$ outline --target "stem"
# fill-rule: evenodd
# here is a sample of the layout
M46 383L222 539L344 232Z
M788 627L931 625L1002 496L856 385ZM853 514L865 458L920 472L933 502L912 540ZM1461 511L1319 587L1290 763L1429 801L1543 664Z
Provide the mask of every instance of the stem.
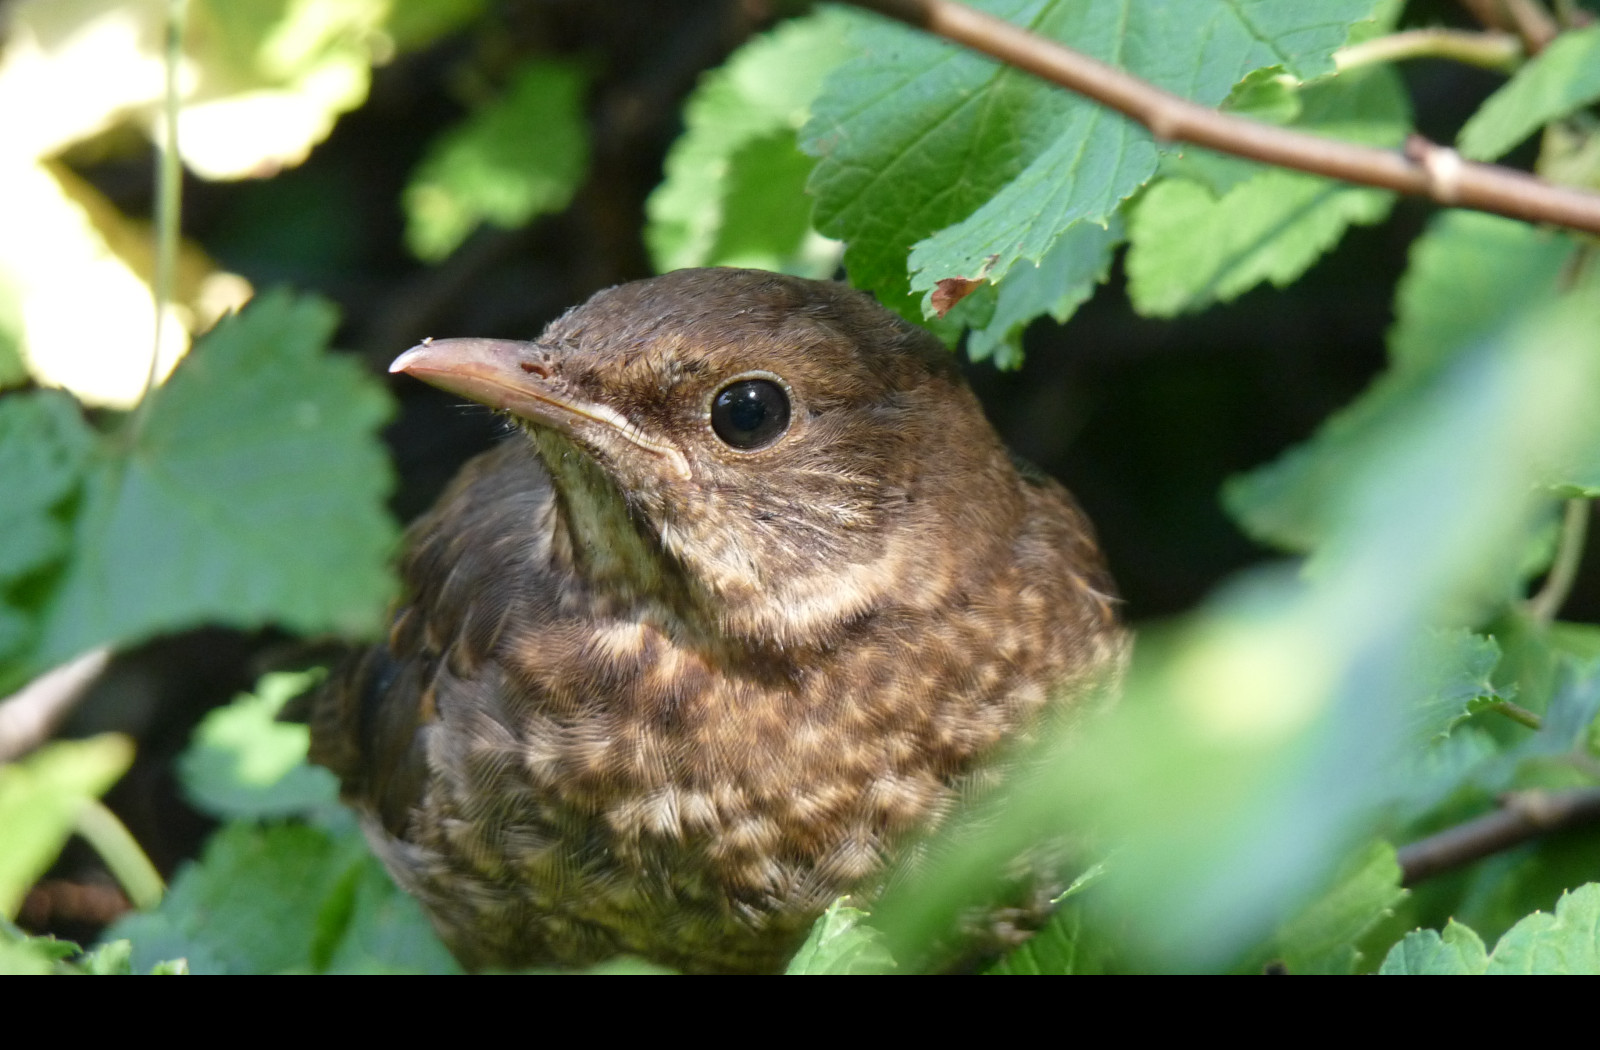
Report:
M1514 793L1505 797L1499 810L1408 845L1397 851L1404 886L1408 887L1433 876L1516 846L1533 838L1600 820L1600 788L1588 788L1557 792L1531 791Z
M1491 31L1479 32L1438 28L1408 30L1372 39L1338 50L1334 56L1336 68L1341 73L1361 66L1419 58L1438 58L1462 63L1498 72L1511 73L1525 56L1520 38L1508 33Z
M1486 707L1517 723L1535 731L1542 729L1542 719L1538 714L1510 701L1496 701Z
M1564 603L1574 582L1583 556L1590 513L1589 500L1582 498L1573 498L1566 502L1556 554L1550 570L1540 590L1527 604L1528 614L1538 624L1545 627L1552 622Z
M74 830L93 847L127 894L130 901L140 910L151 910L159 904L166 889L161 876L125 825L100 800L90 799L84 802L78 812Z
M155 222L157 239L153 286L155 309L154 344L131 431L135 435L141 430L153 401L160 364L163 329L168 305L173 299L181 226L181 159L178 149L178 122L180 107L179 76L188 0L168 0L164 64L164 125L157 153Z
M1466 160L1454 151L1413 135L1399 152L1347 143L1215 111L1163 90L1110 65L951 0L847 0L856 6L870 9L985 54L1085 96L1144 125L1161 142L1185 142L1274 165L1350 182L1429 198L1445 205L1481 210L1531 222L1545 222L1600 235L1600 193L1554 185L1520 171Z

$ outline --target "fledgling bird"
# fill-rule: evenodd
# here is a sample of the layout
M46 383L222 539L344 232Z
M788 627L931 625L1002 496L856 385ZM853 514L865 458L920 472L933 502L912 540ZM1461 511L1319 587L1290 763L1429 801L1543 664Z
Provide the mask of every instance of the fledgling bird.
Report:
M780 969L815 919L839 895L875 888L907 845L942 820L1002 746L1088 694L1123 650L1111 584L1086 519L1059 484L1017 470L939 341L847 287L754 270L684 270L606 290L554 322L536 342L459 339L423 342L393 362L396 370L506 413L521 432L467 465L435 507L410 529L402 571L405 593L387 640L351 665L315 700L313 758L336 771L390 872L422 903L450 948L469 968L583 965L625 952L692 972Z

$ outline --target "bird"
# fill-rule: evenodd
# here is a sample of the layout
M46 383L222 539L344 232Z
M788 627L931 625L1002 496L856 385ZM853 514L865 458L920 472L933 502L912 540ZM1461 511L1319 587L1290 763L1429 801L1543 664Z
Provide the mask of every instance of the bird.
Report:
M333 770L388 871L420 901L450 951L469 969L581 967L626 954L691 973L780 971L820 914L839 897L870 900L908 852L994 776L999 756L1054 716L1083 707L1115 672L1127 647L1115 590L1088 519L1063 487L1010 456L941 341L846 285L751 269L685 269L603 290L528 341L475 338L428 339L399 356L390 368L505 415L509 437L468 464L406 535L399 599L386 638L348 661L314 701L312 759Z

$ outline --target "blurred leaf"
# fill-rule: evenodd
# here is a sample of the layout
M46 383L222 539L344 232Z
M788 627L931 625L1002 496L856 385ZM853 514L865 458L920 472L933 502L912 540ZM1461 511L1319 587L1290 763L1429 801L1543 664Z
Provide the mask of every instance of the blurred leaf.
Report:
M106 734L85 740L54 742L16 763L0 765L0 828L4 828L4 848L0 850L0 916L14 917L28 889L52 865L70 834L84 800L100 796L127 770L133 759L133 746L125 736Z
M394 41L383 31L393 0L191 0L184 43L180 137L185 162L202 178L219 179L261 176L300 163L329 132L338 116L365 101L373 62L393 51ZM164 0L16 0L9 6L6 48L0 67L0 112L7 116L7 146L26 158L46 158L117 125L130 122L149 129L159 125L168 4Z
M1482 940L1468 927L1451 921L1441 934L1431 930L1421 930L1409 934L1390 951L1379 972L1385 975L1475 975L1484 973L1488 963L1488 957Z
M1096 864L1083 874L1055 901L1056 909L1046 924L1031 937L985 972L991 975L1087 975L1113 972L1114 942L1086 918L1081 893L1103 877L1107 869L1104 864Z
M684 114L685 130L667 155L664 180L650 198L645 236L658 272L691 266L742 265L820 277L830 276L837 265L837 247L810 230L811 205L803 191L814 162L797 148L796 132L804 123L825 76L849 55L843 39L853 17L841 10L824 8L804 18L790 20L746 43L720 68L705 75L687 103Z
M0 402L0 477L5 478L6 496L0 503L0 533L6 540L0 547L0 659L12 657L27 644L34 628L6 597L24 577L56 564L68 551L70 539L67 517L61 506L78 491L95 440L93 432L85 425L71 399L54 391L10 396ZM7 691L0 675L0 692Z
M274 622L299 631L371 632L377 630L392 584L386 562L396 531L382 504L391 480L387 458L374 433L390 412L389 400L353 359L328 357L323 349L336 321L330 306L275 292L219 326L161 392L146 421L125 452L117 434L103 440L91 463L74 527L74 550L60 581L41 601L42 631L27 668L37 672L104 642L126 643L209 620L248 628Z
M124 217L102 193L59 163L39 163L0 151L0 256L0 297L9 300L17 345L29 372L41 385L65 387L89 404L126 408L137 402L149 376L157 315L149 285L154 269L154 254L147 225ZM195 246L185 243L180 248L173 302L165 309L155 378L160 382L189 348L189 331L203 327L248 299L249 285L241 278L220 272Z
M903 27L871 22L856 33L854 58L830 77L802 137L804 148L820 159L811 183L820 231L847 241L846 262L853 282L911 318L924 311L909 298L913 290L930 294L941 278L977 275L991 257L989 280L1001 284L1021 259L1038 264L1067 230L1082 221L1104 227L1121 203L1155 171L1157 151L1146 131L1071 93ZM987 0L977 6L1207 105L1218 105L1247 73L1273 65L1304 79L1330 71L1332 50L1344 43L1349 22L1371 13L1373 0L1335 0L1315 7L1286 2L1256 3L1246 16L1235 4L1210 0L1162 0L1114 10L1062 0Z
M429 44L446 34L467 25L474 19L481 17L488 4L486 0L394 0L384 28L393 39L395 47L402 51L413 50Z
M20 298L15 287L4 272L0 270L0 389L19 384L28 378L28 374L21 352L23 325L20 306Z
M1404 430L1421 430L1413 424L1421 400L1442 382L1441 370L1452 358L1498 335L1511 322L1559 296L1562 275L1576 248L1567 236L1492 216L1448 211L1437 218L1411 251L1411 263L1398 291L1397 322L1390 335L1391 367L1361 398L1332 418L1311 440L1252 473L1230 480L1223 493L1228 510L1254 538L1292 550L1310 550L1328 533L1330 516L1354 478ZM1520 549L1505 551L1496 559L1504 576L1514 576L1522 564Z
M338 804L338 783L331 771L305 763L310 730L304 725L275 721L285 702L316 686L322 677L321 673L280 673L266 675L258 684L256 693L241 695L228 706L211 711L196 729L192 743L179 759L179 770L186 796L202 810L223 818L283 816Z
M1591 25L1559 34L1542 52L1528 61L1505 85L1495 92L1463 126L1458 137L1458 148L1465 157L1492 162L1544 125L1569 114L1600 99L1600 25Z
M1295 280L1341 238L1350 224L1372 224L1387 216L1394 195L1272 167L1234 184L1220 197L1199 182L1170 177L1152 186L1134 205L1129 227L1130 247L1127 259L1130 298L1141 313L1163 317L1231 300L1265 280L1281 288ZM1347 141L1384 146L1397 145L1409 129L1410 119L1402 84L1393 70L1377 67L1307 86L1301 93L1299 128Z
M867 925L868 914L839 900L833 903L813 925L805 943L791 960L786 972L791 975L877 974L893 971L896 965L879 932Z
M986 814L993 828L951 860L940 879L888 895L873 912L897 959L910 966L925 939L969 905L983 878L1049 830L1088 826L1112 831L1117 864L1103 884L1106 911L1127 924L1129 953L1155 969L1208 968L1226 963L1265 938L1374 821L1386 774L1407 750L1407 711L1430 678L1419 669L1429 631L1481 585L1480 565L1527 534L1537 501L1530 481L1541 465L1593 440L1600 423L1600 363L1592 352L1593 332L1600 328L1600 300L1577 296L1551 306L1535 300L1515 326L1455 357L1375 446L1381 451L1351 467L1348 484L1331 495L1329 533L1312 572L1258 574L1219 596L1181 624L1142 634L1120 708L1098 725L1062 741L1033 781Z
M1329 889L1282 926L1275 936L1271 953L1281 959L1290 974L1349 974L1361 971L1363 959L1356 945L1394 910L1408 892L1400 887L1401 871L1392 845L1377 841L1348 861Z
M583 178L588 164L587 132L583 114L584 75L574 66L544 60L528 62L516 73L502 98L480 109L432 143L403 195L407 219L406 242L421 259L436 261L452 253L482 222L508 229L522 226L537 215L564 210Z

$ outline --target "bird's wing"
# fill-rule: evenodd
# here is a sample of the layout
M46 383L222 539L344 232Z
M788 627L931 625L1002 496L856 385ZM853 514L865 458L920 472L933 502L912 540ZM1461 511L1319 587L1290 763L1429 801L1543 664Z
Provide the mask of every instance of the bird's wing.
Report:
M401 572L405 590L386 640L347 660L311 703L312 760L339 775L346 799L376 814L390 834L401 838L429 782L427 731L439 716L438 671L447 667L452 680L471 679L493 655L506 623L538 614L527 606L550 592L537 581L547 566L553 495L548 475L525 440L513 439L467 464L434 508L409 529Z

